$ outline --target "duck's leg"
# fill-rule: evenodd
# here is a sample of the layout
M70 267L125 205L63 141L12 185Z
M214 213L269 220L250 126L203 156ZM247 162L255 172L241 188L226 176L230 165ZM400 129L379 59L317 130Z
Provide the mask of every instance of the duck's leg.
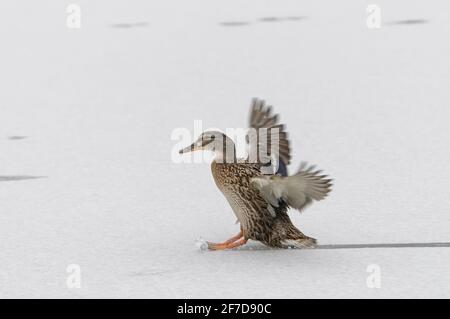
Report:
M218 250L232 248L245 244L246 240L243 243L236 246L231 247L231 246L240 240L239 242L240 242L245 239L243 239L243 234L241 230L239 233L226 241L222 243L215 243L207 242L208 246L209 249L214 250Z

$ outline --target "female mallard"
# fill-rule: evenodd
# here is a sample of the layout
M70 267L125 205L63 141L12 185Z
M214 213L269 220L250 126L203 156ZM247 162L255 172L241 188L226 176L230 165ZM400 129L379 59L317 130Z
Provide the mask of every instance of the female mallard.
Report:
M314 200L318 201L326 197L331 189L331 180L320 174L321 171L314 171L314 166L308 167L304 162L296 174L288 176L286 167L290 162L290 151L289 142L283 125L278 124L278 115L271 115L271 106L266 107L264 101L255 98L252 102L250 118L250 129L247 135L247 141L249 145L249 157L244 160L236 159L234 142L226 135L217 131L205 131L192 145L180 150L180 154L198 150L207 150L215 152L215 158L211 165L212 174L216 184L228 201L240 224L241 231L237 235L222 243L208 243L208 248L213 250L228 249L243 245L250 239L259 241L271 247L314 247L316 243L315 239L305 235L293 225L287 213L288 208L291 207L301 211Z

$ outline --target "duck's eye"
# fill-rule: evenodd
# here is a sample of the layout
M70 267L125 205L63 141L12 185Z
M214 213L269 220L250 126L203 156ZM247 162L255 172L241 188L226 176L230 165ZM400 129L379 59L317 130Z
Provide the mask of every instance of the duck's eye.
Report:
M215 140L215 136L213 135L209 137L211 138L210 139L213 141Z

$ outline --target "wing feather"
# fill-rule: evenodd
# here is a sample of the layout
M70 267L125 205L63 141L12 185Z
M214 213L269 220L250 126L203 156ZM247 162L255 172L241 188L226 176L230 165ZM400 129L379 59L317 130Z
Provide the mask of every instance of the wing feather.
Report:
M290 164L291 157L290 152L290 144L288 139L288 135L285 131L285 126L278 123L279 119L279 114L272 114L272 106L266 106L265 101L260 99L254 98L251 105L249 120L249 128L254 129L251 133L257 136L253 136L249 133L246 139L249 146L249 151L258 155L249 156L249 158L255 158L259 162L265 164L272 163L273 158L278 158L282 160L285 167ZM275 147L272 155L272 145L278 145L278 149Z
M325 198L331 190L331 179L328 179L326 175L318 175L323 171L319 170L315 170L315 166L308 166L306 162L302 162L299 170L296 174L287 177L277 176L266 176L256 177L252 179L252 184L260 193L263 198L274 207L278 207L278 203L283 202L289 206L300 211L303 210L314 201L319 201Z

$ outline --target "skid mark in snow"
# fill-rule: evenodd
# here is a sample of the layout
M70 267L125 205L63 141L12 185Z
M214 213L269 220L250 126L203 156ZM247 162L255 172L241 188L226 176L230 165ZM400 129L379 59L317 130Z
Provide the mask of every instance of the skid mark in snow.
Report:
M380 248L437 248L450 247L450 242L435 242L433 243L389 243L367 244L340 244L332 245L334 244L323 245L319 245L314 248L298 248L294 247L284 248L273 248L257 243L241 247L233 250L245 251L258 250L273 250L296 249L308 250L325 249L357 249Z
M17 181L33 179L45 178L45 176L32 176L20 175L16 175L14 176L0 176L0 182Z

